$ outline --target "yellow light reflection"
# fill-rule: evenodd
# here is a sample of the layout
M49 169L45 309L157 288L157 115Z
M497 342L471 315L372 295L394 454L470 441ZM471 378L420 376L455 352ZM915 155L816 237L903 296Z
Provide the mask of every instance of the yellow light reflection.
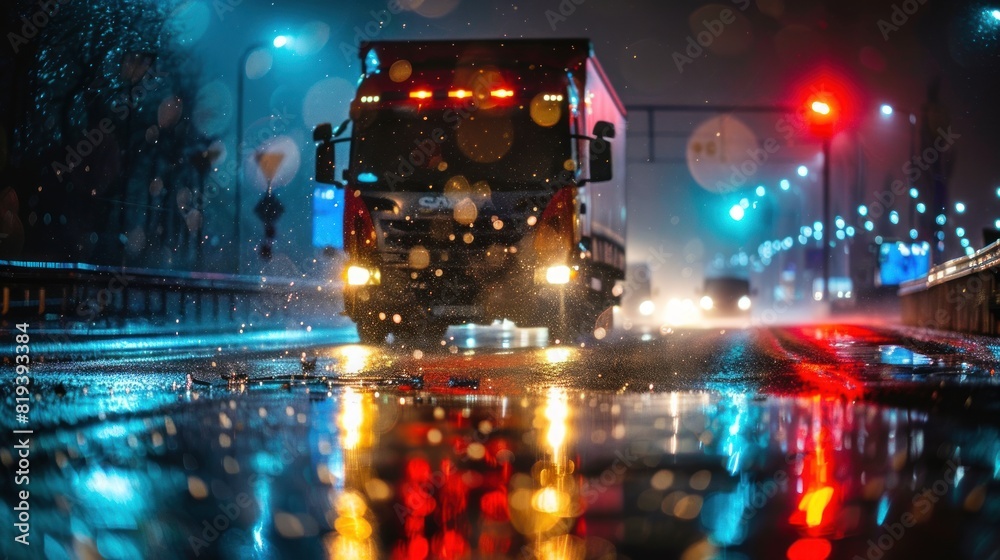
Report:
M803 455L798 483L803 490L797 507L790 520L792 524L804 528L808 536L817 536L833 530L842 501L843 488L835 476L834 461L836 457L835 448L836 444L835 435L843 433L844 412L842 403L816 395L802 406L802 412L809 414L810 424L808 432L804 430L799 433L795 446Z
M335 356L336 357L342 373L349 374L356 374L360 373L370 366L372 361L373 349L365 346L355 345L348 345L339 349Z
M546 362L552 364L568 362L572 357L572 349L564 346L559 346L557 347L552 347L546 348L544 352L545 356Z
M583 509L580 482L568 450L575 436L570 428L571 413L567 391L557 388L547 390L545 404L536 408L534 425L540 430L539 446L544 455L533 466L531 476L515 474L510 483L509 504L512 525L528 539L534 556L541 559L562 560L581 560L586 550L582 539L570 533ZM568 356L547 353L547 360L559 360Z
M552 451L553 461L557 466L563 453L563 446L565 442L567 429L566 421L568 416L568 399L565 391L550 388L548 401L545 411L545 417L548 422L548 427L546 433L546 440Z
M330 498L332 510L327 513L327 519L335 529L324 538L324 545L330 558L341 559L374 559L380 557L374 516L363 490L372 482L371 451L376 435L373 427L378 410L371 393L364 393L348 387L341 396L336 422L339 432L339 441L343 456L343 465L329 464L333 477Z
M357 393L349 387L346 388L342 397L342 404L341 411L338 417L338 426L341 430L341 445L346 450L352 450L356 448L361 440L361 429L365 419L364 414L363 395Z
M834 489L828 485L817 490L806 493L800 502L798 509L806 512L806 524L810 527L818 527L822 522L823 514L833 495Z

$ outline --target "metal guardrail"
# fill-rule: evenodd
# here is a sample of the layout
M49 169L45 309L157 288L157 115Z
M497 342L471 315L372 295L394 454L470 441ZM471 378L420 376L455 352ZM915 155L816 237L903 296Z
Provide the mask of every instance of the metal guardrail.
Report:
M951 260L931 268L925 277L902 283L897 294L901 297L903 323L909 325L994 335L1000 334L1000 258L1000 240L968 256Z
M111 322L139 318L162 322L200 321L211 320L231 321L252 319L255 315L264 318L309 310L311 315L323 310L334 315L340 310L340 281L313 279L163 270L85 264L0 260L0 316L4 322L30 317L67 322Z

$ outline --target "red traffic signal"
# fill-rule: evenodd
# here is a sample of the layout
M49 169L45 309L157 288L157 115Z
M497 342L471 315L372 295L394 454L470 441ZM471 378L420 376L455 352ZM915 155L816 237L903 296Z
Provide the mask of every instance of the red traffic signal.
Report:
M805 115L810 130L814 135L826 138L831 137L835 132L842 119L842 110L837 97L828 92L819 91L810 95L806 102Z
M856 85L847 73L833 68L821 66L799 77L791 88L792 104L796 110L802 130L816 137L827 139L842 131L853 127L859 114L858 107L867 106L865 91Z

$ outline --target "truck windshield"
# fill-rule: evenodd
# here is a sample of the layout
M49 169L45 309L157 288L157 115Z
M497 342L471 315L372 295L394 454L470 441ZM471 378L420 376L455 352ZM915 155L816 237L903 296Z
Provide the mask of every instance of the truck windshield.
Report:
M433 108L422 111L386 108L361 114L354 122L351 175L360 184L388 190L422 190L441 188L450 177L461 175L471 182L486 181L492 190L509 190L539 188L568 168L572 170L568 118L561 114L559 120L534 117L525 109L464 110Z

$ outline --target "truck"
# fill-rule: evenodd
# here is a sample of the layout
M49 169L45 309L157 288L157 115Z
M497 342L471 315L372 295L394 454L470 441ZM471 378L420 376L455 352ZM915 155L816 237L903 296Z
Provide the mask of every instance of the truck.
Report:
M360 44L362 75L346 121L335 127L327 122L315 127L316 181L345 189L343 211L344 268L343 291L345 313L355 322L362 343L377 344L387 339L442 338L449 325L509 320L522 327L548 327L550 341L570 341L589 334L604 334L621 295L625 269L625 142L626 112L586 39L504 40L373 41ZM335 146L349 142L348 160L338 180Z

